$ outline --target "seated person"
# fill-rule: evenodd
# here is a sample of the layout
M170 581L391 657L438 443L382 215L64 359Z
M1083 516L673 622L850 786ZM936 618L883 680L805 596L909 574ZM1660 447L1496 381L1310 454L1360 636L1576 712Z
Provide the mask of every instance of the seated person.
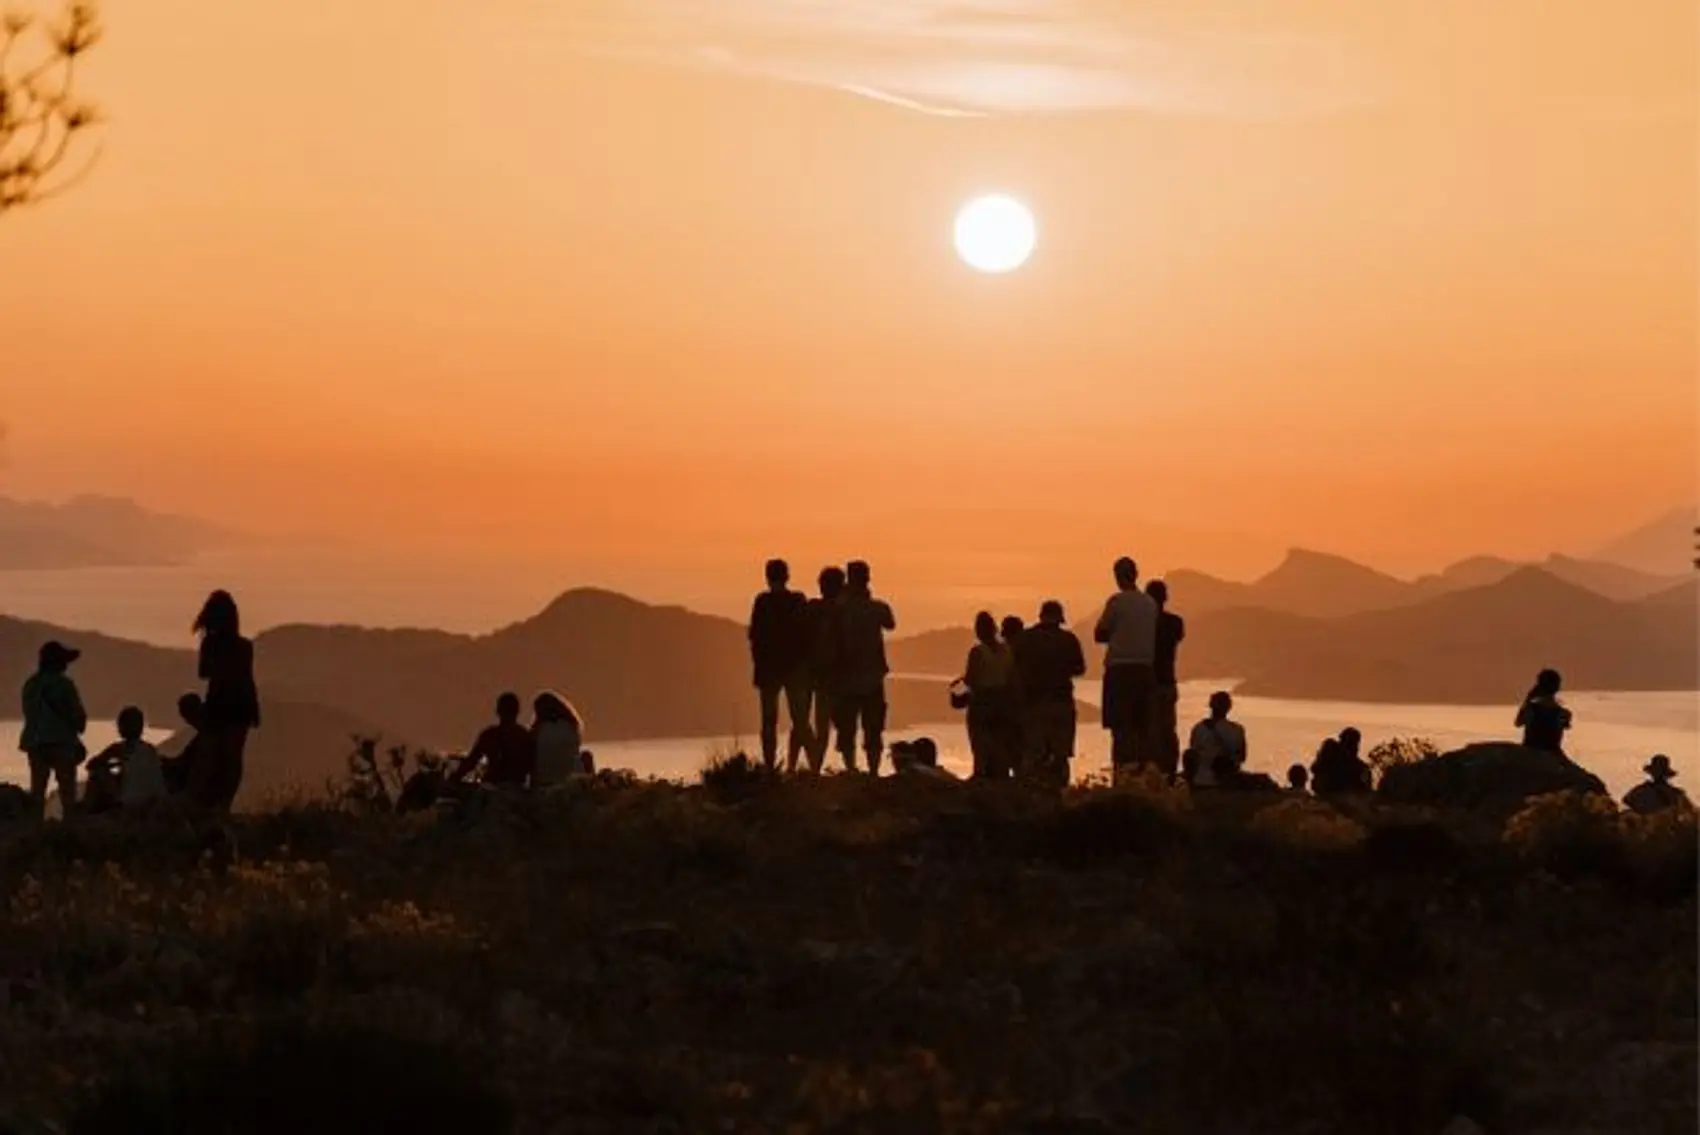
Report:
M550 787L585 774L583 759L583 722L575 708L560 695L545 690L534 701L535 722L532 730L536 752L532 787Z
M890 746L894 769L897 775L909 775L944 781L959 781L958 777L950 771L939 766L936 743L930 738L923 737L912 741L899 741Z
M129 705L118 714L117 724L120 740L104 750L89 763L90 799L96 798L98 783L99 805L102 810L115 805L127 809L147 807L166 799L168 794L161 759L156 748L145 740L145 716L140 708Z
M169 794L176 795L186 792L200 747L200 732L204 718L202 697L197 693L190 692L183 695L178 699L177 707L180 718L191 734L187 743L176 757L161 757L161 765L163 778Z
M1654 756L1644 769L1648 779L1630 790L1624 798L1625 808L1639 815L1652 815L1669 810L1693 811L1692 804L1684 791L1669 782L1677 775L1667 755L1659 754Z
M1324 740L1311 766L1311 783L1313 792L1319 797L1365 794L1371 792L1370 769L1358 754L1361 743L1361 735L1356 729L1348 728L1337 737Z
M451 779L455 782L464 780L482 766L483 770L482 783L492 787L526 787L535 771L536 749L533 733L520 723L521 703L517 694L506 692L499 697L496 706L497 722L481 732L466 757L455 770Z
M1247 757L1247 741L1243 727L1229 718L1232 707L1232 696L1225 691L1218 691L1209 698L1210 716L1193 726L1188 747L1194 758L1190 783L1197 788L1217 787L1238 777Z

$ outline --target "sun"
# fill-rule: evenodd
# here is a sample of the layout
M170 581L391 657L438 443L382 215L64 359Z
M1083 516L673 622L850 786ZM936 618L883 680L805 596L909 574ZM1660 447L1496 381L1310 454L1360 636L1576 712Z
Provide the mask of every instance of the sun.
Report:
M1033 214L1024 204L1011 196L994 194L974 198L962 206L955 217L954 240L957 253L965 264L981 273L996 274L1006 273L1022 266L1032 255L1037 243L1037 229Z

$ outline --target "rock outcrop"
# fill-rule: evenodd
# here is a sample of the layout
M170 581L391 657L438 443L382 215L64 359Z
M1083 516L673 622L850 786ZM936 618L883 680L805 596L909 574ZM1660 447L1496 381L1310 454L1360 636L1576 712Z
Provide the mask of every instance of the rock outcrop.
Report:
M1605 786L1597 777L1563 755L1531 749L1512 743L1489 742L1471 745L1437 757L1387 770L1377 790L1377 797L1385 803L1467 810L1503 819L1515 814L1530 797L1565 791L1606 794Z

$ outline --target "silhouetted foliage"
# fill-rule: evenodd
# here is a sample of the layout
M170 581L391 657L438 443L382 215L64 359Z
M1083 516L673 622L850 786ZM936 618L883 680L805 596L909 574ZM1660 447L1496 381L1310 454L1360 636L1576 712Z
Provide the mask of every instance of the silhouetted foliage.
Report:
M1440 756L1439 748L1427 738L1413 738L1395 737L1378 743L1370 748L1364 759L1371 769L1374 782L1378 783L1390 769L1419 763Z
M0 15L0 213L56 196L78 182L92 166L93 156L73 171L67 164L77 140L99 123L97 111L75 93L80 59L100 42L103 33L95 3L72 0L57 18L49 19L22 11Z
M738 795L759 790L778 783L780 778L777 772L741 750L730 754L717 754L709 758L699 775L700 782L706 788L720 795Z

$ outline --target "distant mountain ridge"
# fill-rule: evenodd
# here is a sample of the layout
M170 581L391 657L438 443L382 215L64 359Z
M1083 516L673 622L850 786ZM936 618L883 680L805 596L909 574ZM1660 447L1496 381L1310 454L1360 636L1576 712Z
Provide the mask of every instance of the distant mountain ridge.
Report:
M84 495L59 503L29 502L0 497L0 570L54 570L78 568L172 566L203 552L237 543L236 535L202 520L150 511L126 498Z
M1700 522L1700 504L1690 504L1669 511L1632 530L1587 552L1587 559L1611 563L1652 575L1681 575L1693 571L1696 552L1695 528Z
M1580 559L1556 553L1533 565L1497 557L1479 556L1460 561L1435 574L1406 581L1336 555L1293 548L1275 569L1250 583L1223 580L1205 573L1182 569L1165 575L1175 609L1184 614L1199 614L1239 607L1261 609L1316 618L1332 618L1414 604L1455 591L1496 584L1529 567L1537 567L1555 577L1612 600L1636 600L1670 589L1690 577L1687 573L1656 575L1615 563Z

